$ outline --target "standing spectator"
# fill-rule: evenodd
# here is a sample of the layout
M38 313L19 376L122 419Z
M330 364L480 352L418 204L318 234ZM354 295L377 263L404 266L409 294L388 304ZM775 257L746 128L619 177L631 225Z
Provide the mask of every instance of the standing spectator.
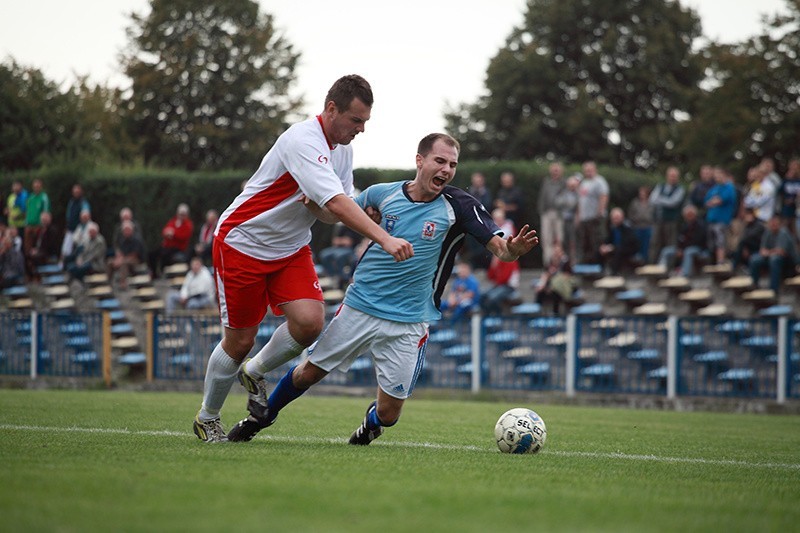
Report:
M189 208L187 204L182 203L177 207L176 215L167 222L162 230L162 242L160 247L149 254L149 264L153 277L158 277L163 267L179 262L187 260L187 253L193 232L193 224L189 216Z
M71 196L67 204L65 216L65 233L62 245L62 255L68 255L73 248L73 234L81 221L81 212L86 211L91 212L90 204L84 196L83 187L79 184L74 184L71 191Z
M679 221L681 210L685 197L685 188L679 183L680 177L679 168L672 166L666 170L665 182L656 185L650 195L650 203L653 208L654 220L654 226L650 252L651 256L650 263L659 255L663 248L669 246L674 248L677 242Z
M770 288L777 293L784 275L792 271L797 263L797 252L794 239L786 228L782 226L780 216L776 214L771 218L763 235L758 253L751 257L749 263L750 274L754 284L758 286L762 268L768 267L770 278Z
M486 182L484 174L480 172L475 172L471 175L470 182L471 182L469 187L467 187L467 192L480 202L489 213L493 206L493 200L492 195L486 184Z
M727 232L733 219L737 209L736 201L737 197L735 188L732 182L732 177L727 170L718 167L715 171L715 185L707 192L705 203L707 209L706 218L709 233L708 242L717 264L721 264L725 261L727 254Z
M12 184L11 192L8 197L6 203L5 213L7 217L7 222L9 227L17 228L18 232L21 232L25 226L25 217L27 205L28 192L25 190L21 181L15 180Z
M472 268L486 269L491 261L491 253L471 235L467 234L465 238L465 243L462 249L462 257L471 264ZM484 174L480 172L474 172L470 178L470 185L467 189L467 192L479 201L482 206L490 213L493 208L493 198L491 193L487 186Z
M639 250L638 255L642 262L649 262L649 250L653 227L653 209L649 202L650 188L647 186L640 186L636 197L631 200L628 210L628 220L634 232L639 243Z
M505 212L506 216L513 222L515 227L522 227L523 223L525 207L523 191L515 183L515 175L511 172L507 171L500 174L500 185L495 196L494 206L502 208Z
M755 210L755 214L758 219L767 224L775 212L777 190L772 180L768 179L768 175L764 167L760 166L756 166L751 168L748 172L748 180L751 186L742 201L745 208L751 208Z
M25 257L26 263L26 267L29 278L33 280L38 280L37 267L45 264L57 262L61 246L61 236L57 227L52 224L52 215L48 212L43 212L40 216L40 223L33 237L33 242Z
M639 250L639 242L633 229L625 219L624 211L620 208L613 208L610 212L607 236L603 244L599 248L599 253L602 263L608 267L612 275L618 275L624 270L632 270L635 263L635 257Z
M765 174L767 179L772 183L773 187L776 191L780 190L782 182L780 175L776 172L775 167L774 160L768 157L764 157L760 162L759 166Z
M13 232L6 231L4 235L0 235L0 289L4 289L10 287L20 285L25 282L25 272L24 259L22 253L14 244L14 239ZM12 228L16 231L16 227Z
M203 263L200 257L196 256L190 260L190 268L179 291L172 290L167 294L166 307L167 312L171 312L180 307L186 310L194 310L210 308L215 305L216 296L214 280L209 270Z
M468 263L460 262L456 267L456 278L452 283L447 298L442 300L441 310L445 313L450 315L451 322L454 323L470 316L473 311L477 310L480 299L479 283Z
M564 170L562 163L554 162L549 165L549 175L542 179L537 202L537 206L541 221L538 235L543 255L543 264L549 264L555 243L563 243L564 237L563 221L556 200L567 186L563 177Z
M122 223L121 234L114 242L114 255L107 262L107 269L109 280L113 280L114 272L119 271L119 286L123 289L127 289L127 280L134 268L145 261L145 247L143 241L140 236L136 235L134 223L130 220L127 220Z
M685 277L691 277L694 271L695 261L700 258L708 257L707 240L707 229L704 220L699 218L697 208L690 203L684 206L682 211L683 217L682 228L678 236L676 245L665 246L660 252L659 263L671 270L677 261L681 261L680 274Z
M99 226L94 222L89 222L87 229L88 240L81 248L74 261L67 265L67 271L73 278L82 281L86 275L105 271L105 262L107 254L107 247L105 239L99 232Z
M700 166L699 174L699 178L691 183L689 187L688 197L688 201L694 205L698 210L698 216L704 217L706 208L705 200L708 192L715 184L715 174L714 167L707 164Z
M206 213L205 221L200 230L197 243L194 248L194 256L200 257L204 264L211 265L213 239L219 216L218 212L213 209L209 209Z
M592 161L587 161L582 165L583 177L578 187L579 200L576 218L577 230L576 261L580 263L599 263L598 250L605 237L607 210L609 199L609 189L608 184L604 177L598 174L596 164Z
M580 182L578 175L573 175L566 179L566 187L556 198L555 202L560 214L563 225L563 234L564 238L561 247L564 254L571 258L575 257L576 229L575 219L579 198L578 189Z
M25 229L23 241L23 249L26 256L34 244L35 236L41 222L41 214L44 212L51 212L49 196L43 189L43 185L41 179L34 179L32 183L32 192L27 199L25 218Z
M743 213L743 229L740 237L736 244L735 248L732 255L732 268L734 271L741 265L747 265L753 255L757 254L761 244L761 240L765 230L764 224L756 218L753 209L745 209Z
M797 238L800 234L797 230L797 214L800 203L800 159L792 159L789 163L787 171L780 188L780 208L778 209L784 224L791 233Z

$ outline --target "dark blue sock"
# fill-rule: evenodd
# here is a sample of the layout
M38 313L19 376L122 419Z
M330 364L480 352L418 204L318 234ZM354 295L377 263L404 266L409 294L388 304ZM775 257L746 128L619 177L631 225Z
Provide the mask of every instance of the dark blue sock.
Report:
M269 419L271 421L275 419L282 408L306 392L307 389L299 389L293 385L292 378L292 373L296 367L292 367L280 380L268 399Z

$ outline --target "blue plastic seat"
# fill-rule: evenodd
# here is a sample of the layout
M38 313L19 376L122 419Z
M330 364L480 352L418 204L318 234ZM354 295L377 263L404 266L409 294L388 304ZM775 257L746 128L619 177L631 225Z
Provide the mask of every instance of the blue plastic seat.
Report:
M127 365L131 365L144 364L146 361L146 354L139 352L132 352L121 355L117 360L120 364Z
M472 351L470 344L459 344L447 348L442 351L441 356L449 358L461 358L470 356Z

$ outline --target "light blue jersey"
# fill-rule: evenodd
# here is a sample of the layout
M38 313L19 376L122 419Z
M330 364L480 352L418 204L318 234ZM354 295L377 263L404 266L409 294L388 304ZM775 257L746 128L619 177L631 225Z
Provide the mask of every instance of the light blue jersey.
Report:
M365 190L355 201L363 208L370 206L380 210L382 217L381 225L392 236L405 239L414 246L414 257L399 263L378 245L371 243L354 272L354 282L347 290L345 304L375 317L401 322L430 322L441 318L439 306L442 293L451 273L456 253L463 243L465 234L470 233L484 246L493 236L503 234L484 207L472 196L458 188L447 186L442 193L430 202L414 202L408 196L405 189L409 181L373 185Z

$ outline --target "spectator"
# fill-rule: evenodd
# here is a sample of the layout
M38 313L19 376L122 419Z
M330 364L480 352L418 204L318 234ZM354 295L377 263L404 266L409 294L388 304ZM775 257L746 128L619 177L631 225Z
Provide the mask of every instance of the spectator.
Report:
M550 262L544 269L535 288L535 298L537 303L544 307L550 301L554 314L561 314L561 304L573 298L577 290L577 282L573 276L569 258L564 252L560 244L555 243Z
M782 183L780 175L776 172L775 167L774 160L768 157L764 157L760 162L759 166L765 175L767 179L771 182L775 191L780 190Z
M647 186L640 186L636 197L630 202L628 210L628 220L635 234L639 244L638 258L645 262L649 262L649 250L653 227L653 209L649 202L650 188Z
M515 177L513 173L507 171L500 174L500 185L495 196L494 206L501 208L505 211L506 217L510 219L516 228L521 228L523 224L524 214L525 209L523 192L515 183Z
M690 203L684 206L682 211L683 217L683 223L677 239L677 244L664 247L660 252L659 263L671 270L677 262L681 262L679 273L685 277L692 277L694 270L695 260L708 257L707 240L707 230L705 222L699 218L697 208Z
M76 229L81 222L81 213L84 211L91 213L90 205L84 196L84 193L81 184L74 184L71 192L71 196L67 204L65 218L65 233L62 245L62 256L67 255L73 250L73 235Z
M488 267L492 254L471 235L467 234L465 238L465 244L462 250L462 257L469 261L472 267L484 269ZM486 184L484 173L478 172L474 172L470 177L471 182L466 191L477 199L487 212L491 212L493 205L493 197Z
M456 267L456 278L452 283L447 298L442 300L441 310L445 313L450 315L451 322L455 323L471 315L473 311L477 310L480 299L479 283L468 263L460 262Z
M698 216L705 217L705 211L707 207L705 201L707 193L715 184L715 170L713 166L705 164L700 167L699 178L691 183L689 187L688 199L698 210Z
M123 207L119 213L119 221L115 226L112 238L112 244L116 249L122 237L122 228L125 223L129 222L133 225L134 231L134 235L144 242L143 234L139 225L135 220L132 211L129 207Z
M319 262L327 274L335 279L340 288L344 288L350 280L356 262L357 256L355 250L356 246L361 242L362 236L357 232L351 229L344 224L340 222L335 224L333 237L330 246L320 250L318 256Z
M194 310L210 308L215 305L216 296L214 280L209 270L203 263L200 257L193 257L190 262L190 268L179 291L172 290L167 294L166 307L167 312L172 312L179 307L186 310Z
M556 200L567 187L563 175L564 171L562 163L554 162L549 165L549 175L542 180L537 201L537 206L541 221L538 234L543 255L543 264L549 264L555 243L563 243L564 237L563 220Z
M23 284L25 279L25 272L24 259L22 253L14 244L14 237L13 232L6 231L0 238L0 289L2 289ZM16 227L12 228L16 231Z
M578 190L580 182L578 175L573 175L566 179L566 187L557 197L555 201L563 222L563 232L564 238L561 247L564 254L571 258L575 257L576 229L575 218L579 199Z
M7 222L9 227L17 228L18 232L21 232L25 226L25 219L27 204L28 192L25 190L21 181L15 180L12 184L11 192L8 197L6 203L5 213L7 217Z
M755 214L758 219L767 224L775 212L775 208L777 191L773 182L768 178L768 174L762 166L757 166L751 168L748 172L748 180L750 183L750 187L743 199L743 206L746 208L751 208L755 210Z
M624 211L620 208L613 208L610 213L607 236L603 244L599 248L599 253L602 263L608 267L612 275L618 275L624 270L632 270L635 264L635 257L639 250L639 242L633 229L625 219Z
M492 212L492 219L503 232L503 237L506 238L516 234L516 228L513 222L507 218L505 210L501 208L495 208Z
M105 239L99 232L99 226L94 222L89 222L87 226L87 241L81 248L74 261L67 265L67 271L73 278L82 281L86 275L105 271L105 263L107 252L107 247Z
M734 271L741 265L745 265L749 264L750 258L758 252L765 229L764 224L756 218L755 213L753 209L745 209L743 213L743 220L744 224L742 233L737 243L732 256L732 268Z
M149 254L149 266L154 277L160 276L161 268L175 263L187 261L187 253L193 232L193 224L189 216L188 204L182 203L177 207L176 215L167 222L162 230L162 242L160 247Z
M595 263L599 262L598 252L600 245L605 239L607 208L609 200L609 189L608 184L604 177L598 174L596 164L592 161L586 161L582 167L584 177L578 187L579 200L575 221L577 225L576 244L577 261L581 263Z
M50 212L50 202L49 197L43 189L43 185L41 179L34 179L32 183L32 192L27 198L25 218L25 230L23 240L23 250L26 257L34 244L34 240L41 221L41 214L44 212Z
M194 248L194 256L200 257L204 264L210 266L212 259L212 247L214 235L219 216L218 212L213 209L209 209L206 213L205 223L201 226L197 242Z
M485 293L481 298L481 307L487 313L501 313L510 301L514 300L519 286L520 266L518 260L509 262L503 261L494 256L487 271L487 279L492 282L492 286ZM508 235L515 235L515 232Z
M37 268L42 265L57 262L61 246L61 236L59 230L52 223L52 215L48 212L43 212L40 216L40 223L33 237L33 242L31 247L25 256L27 273L30 279L34 280L38 280Z
M797 229L797 213L800 206L800 159L792 159L789 163L787 171L780 188L779 192L781 201L779 210L784 224L791 233L797 238L800 233Z
M654 226L650 252L650 262L654 262L655 257L667 246L674 248L677 243L679 222L680 215L685 196L685 189L679 182L681 176L677 167L672 166L667 169L665 176L665 182L656 185L650 195L650 203L653 208Z
M122 223L121 234L114 244L114 255L107 262L107 271L110 282L112 281L115 272L119 271L119 286L123 289L127 289L127 280L135 268L145 261L145 248L142 238L136 235L134 223L130 220L126 220Z
M74 261L78 254L88 241L88 226L91 222L91 214L89 210L84 210L80 213L79 224L71 234L70 247L66 247L66 237L64 240L61 251L62 255L62 263L65 265Z
M706 221L708 225L708 243L717 264L721 264L725 261L727 254L727 233L737 209L736 201L737 197L730 173L726 169L716 168L714 172L715 185L707 192L705 203L707 209L706 216Z
M770 288L777 293L783 277L793 271L797 261L797 252L794 239L786 228L782 226L779 214L774 214L768 223L767 228L762 237L759 251L750 258L749 265L750 274L754 284L758 286L762 268L768 267L770 279Z

